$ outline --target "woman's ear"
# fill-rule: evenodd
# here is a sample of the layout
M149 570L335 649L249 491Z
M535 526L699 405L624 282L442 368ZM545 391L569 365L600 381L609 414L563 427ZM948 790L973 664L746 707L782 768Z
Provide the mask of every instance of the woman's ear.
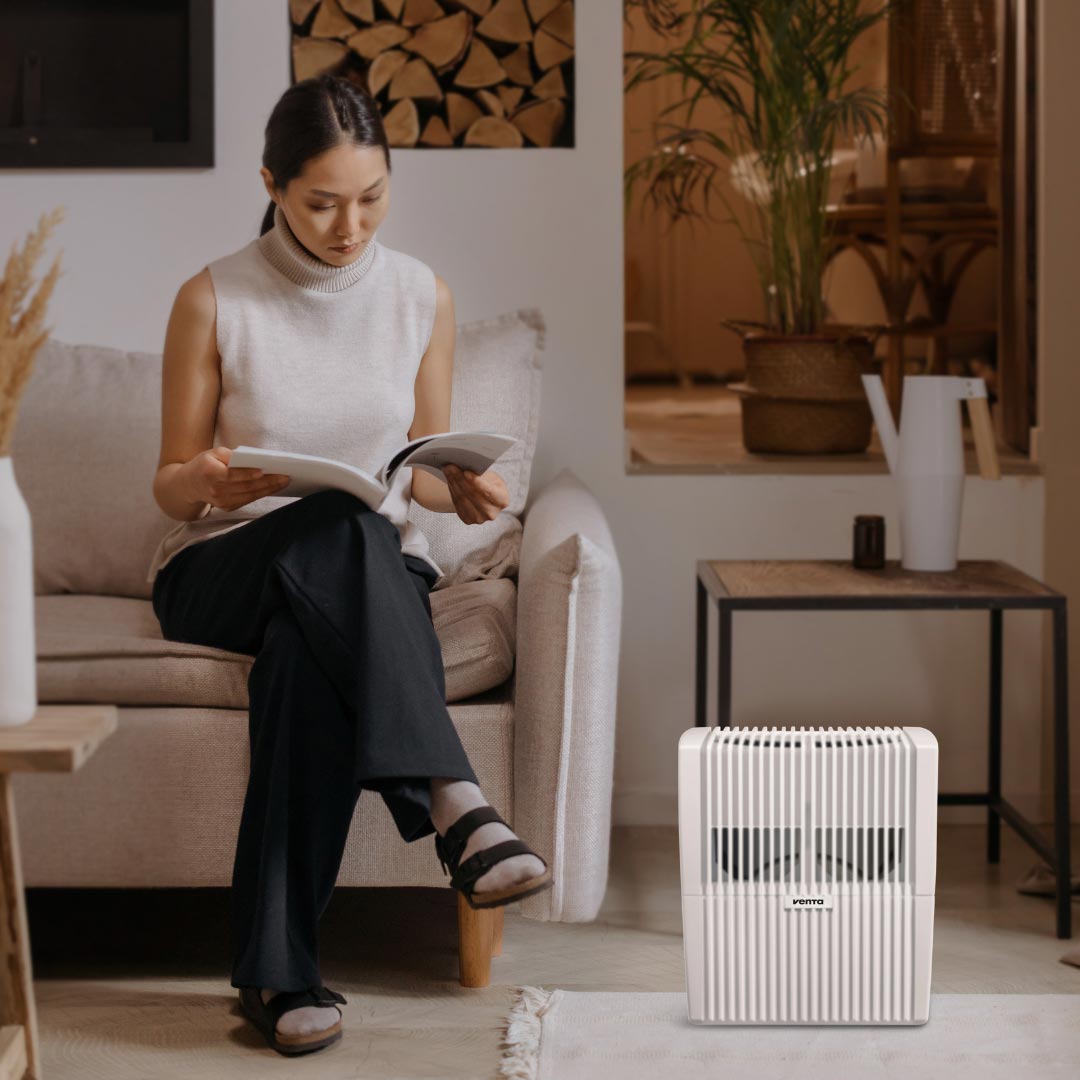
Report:
M267 168L264 166L260 168L260 174L263 180L266 189L269 196L273 201L277 202L277 197L274 185L273 176Z

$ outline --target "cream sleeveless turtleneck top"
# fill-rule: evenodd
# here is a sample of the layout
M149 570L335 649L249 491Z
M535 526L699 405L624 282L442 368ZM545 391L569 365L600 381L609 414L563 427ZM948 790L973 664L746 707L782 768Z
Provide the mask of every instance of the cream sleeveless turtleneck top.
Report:
M373 474L406 441L415 412L415 377L431 336L435 314L435 274L424 262L370 239L356 260L341 267L313 257L294 236L279 205L275 210L274 227L237 251L208 264L217 301L217 345L220 358L221 386L213 445L245 445L316 455L347 462ZM296 500L290 496L266 496L231 511L209 506L200 519L181 522L163 537L150 563L147 582L182 549L243 525L269 511ZM420 557L442 577L442 570L429 555L427 537L407 516L411 499L412 468L399 468L378 511L399 529L402 553Z

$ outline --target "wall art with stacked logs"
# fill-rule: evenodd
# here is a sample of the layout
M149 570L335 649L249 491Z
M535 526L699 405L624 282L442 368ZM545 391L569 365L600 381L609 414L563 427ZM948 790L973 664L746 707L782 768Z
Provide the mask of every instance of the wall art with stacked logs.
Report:
M379 104L391 146L437 148L460 147L510 148L574 146L574 0L288 0L292 31L292 75L294 82L329 71L363 86Z

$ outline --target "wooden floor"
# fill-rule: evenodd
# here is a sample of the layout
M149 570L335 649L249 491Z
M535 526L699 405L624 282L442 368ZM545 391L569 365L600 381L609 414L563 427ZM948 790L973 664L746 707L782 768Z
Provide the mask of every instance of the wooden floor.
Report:
M627 474L677 473L786 474L869 474L889 472L875 427L866 453L817 455L748 453L742 442L741 408L738 396L721 384L702 383L684 387L673 384L640 382L626 385L624 398L625 470ZM1038 464L999 441L997 449L1002 473L1037 475L1040 470ZM963 429L967 474L978 474L972 431L966 424Z
M346 996L344 1040L326 1051L293 1062L271 1051L237 1011L229 977L228 893L223 890L27 890L46 1080L213 1078L292 1076L328 1077L496 1077L501 1019L516 982L569 990L684 991L677 833L673 827L616 828L613 837L609 887L599 919L589 924L539 923L506 909L503 954L493 959L492 986L468 990L457 985L454 893L449 889L337 890L322 923L321 949L323 981ZM951 826L941 829L933 975L935 993L1075 993L1080 1017L1080 969L1058 962L1067 947L1080 947L1080 932L1070 944L1054 938L1052 901L1018 894L1014 885L1038 858L1006 829L1001 863L993 868L983 862L984 832L979 827Z

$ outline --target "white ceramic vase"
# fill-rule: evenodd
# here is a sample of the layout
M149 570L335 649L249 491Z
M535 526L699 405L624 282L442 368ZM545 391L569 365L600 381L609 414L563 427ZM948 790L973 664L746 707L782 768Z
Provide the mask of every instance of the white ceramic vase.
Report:
M33 718L37 705L36 660L31 519L27 505L16 482L12 456L0 456L0 727L24 724Z

